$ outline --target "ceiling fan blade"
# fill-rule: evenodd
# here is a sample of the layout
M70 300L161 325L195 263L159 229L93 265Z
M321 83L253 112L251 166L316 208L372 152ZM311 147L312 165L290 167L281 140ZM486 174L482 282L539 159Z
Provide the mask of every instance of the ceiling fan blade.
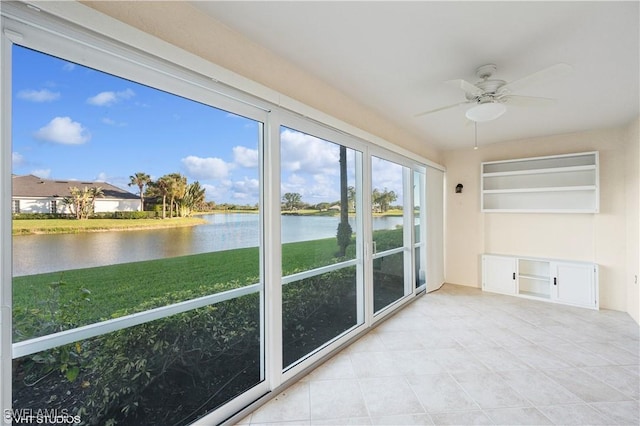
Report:
M564 63L558 63L517 80L508 83L501 87L499 91L502 93L511 93L530 84L537 82L559 77L569 73L574 69L571 65Z
M474 97L482 95L484 93L483 89L482 89L471 83L465 80L461 79L451 80L446 81L446 83L453 86L463 90L466 93Z
M460 105L466 104L470 102L466 101L465 102L461 102L454 104L434 109L419 113L415 115L414 116L414 117L418 117L422 116L436 112L456 107Z
M537 97L514 95L506 95L502 97L501 96L500 101L508 105L519 106L548 106L553 105L557 103L557 99L549 98Z

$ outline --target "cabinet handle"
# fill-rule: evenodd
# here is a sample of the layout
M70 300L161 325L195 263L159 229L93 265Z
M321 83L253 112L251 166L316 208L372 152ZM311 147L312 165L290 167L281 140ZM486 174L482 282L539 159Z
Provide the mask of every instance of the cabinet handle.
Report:
M516 274L514 271L513 274L512 279L515 280L516 278Z
M557 277L554 277L553 282L554 285L557 285Z

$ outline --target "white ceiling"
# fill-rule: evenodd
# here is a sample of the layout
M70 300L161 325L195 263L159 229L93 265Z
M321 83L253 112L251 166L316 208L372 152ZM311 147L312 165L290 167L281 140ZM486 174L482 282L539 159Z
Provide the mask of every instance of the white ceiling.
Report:
M347 94L369 108L375 110L397 124L442 149L452 149L470 146L473 142L473 127L465 118L466 105L416 118L414 114L465 100L464 92L444 82L460 78L476 83L475 68L486 63L495 63L498 68L495 78L511 81L560 62L571 64L574 70L567 76L529 85L516 94L556 98L557 104L544 107L509 107L505 115L495 121L477 124L479 144L618 126L639 116L640 90L639 85L640 27L639 2L367 2L293 2L239 2L195 1L194 5L236 31Z

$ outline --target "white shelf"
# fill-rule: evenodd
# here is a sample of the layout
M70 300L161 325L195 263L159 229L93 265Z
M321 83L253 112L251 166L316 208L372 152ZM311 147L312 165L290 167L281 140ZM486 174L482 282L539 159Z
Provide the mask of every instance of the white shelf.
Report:
M505 189L493 190L485 190L484 193L487 194L496 194L515 193L538 192L557 192L580 191L593 191L597 188L592 185L590 186L577 186L555 187L544 187L522 188Z
M521 296L526 296L539 299L539 298L546 299L550 299L550 294L546 293L539 293L527 291L520 291L519 294Z
M483 212L540 212L571 213L596 213L599 209L599 173L597 152L583 153L488 162L482 163L481 190L481 204Z
M525 175L543 174L556 173L569 172L584 171L595 170L595 165L589 165L587 166L577 166L561 167L549 169L542 169L520 170L513 171L495 172L485 172L483 175L486 177L512 176Z
M519 277L533 280L548 281L549 281L549 276L535 275L523 274L519 274Z

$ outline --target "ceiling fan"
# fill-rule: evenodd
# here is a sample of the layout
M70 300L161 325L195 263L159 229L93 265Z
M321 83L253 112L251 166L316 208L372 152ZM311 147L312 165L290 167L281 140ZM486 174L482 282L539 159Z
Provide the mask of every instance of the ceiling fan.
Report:
M527 106L541 106L553 104L557 100L549 98L516 95L512 93L532 83L559 77L568 73L573 69L570 65L563 63L558 63L517 80L510 82L492 78L497 68L495 64L489 64L478 67L475 74L480 80L474 84L461 79L446 82L465 91L466 101L460 102L420 113L414 116L418 117L466 104L474 105L468 109L465 114L467 118L475 122L482 122L496 119L506 112L506 105Z

